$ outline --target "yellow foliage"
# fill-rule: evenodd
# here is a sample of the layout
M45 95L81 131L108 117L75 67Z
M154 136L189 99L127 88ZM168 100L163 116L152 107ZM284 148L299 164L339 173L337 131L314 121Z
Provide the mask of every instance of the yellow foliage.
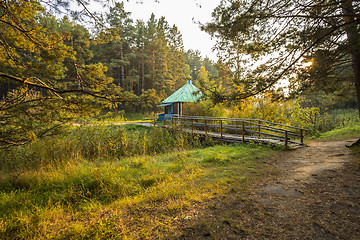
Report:
M193 116L227 117L232 118L258 119L281 123L287 123L289 117L294 107L294 102L290 101L285 102L273 101L272 94L268 92L261 95L236 102L227 103L222 103L214 104L210 101L204 101L200 103L185 103L183 109L184 115Z
M199 116L218 117L228 117L229 110L226 107L224 103L219 103L215 105L210 101L204 101L200 103L184 103L183 108L183 114L189 116Z
M232 105L229 117L238 118L260 119L280 123L286 123L287 118L287 114L291 109L293 105L292 101L285 102L273 101L271 92L267 92L259 96L252 97L242 100L238 103Z

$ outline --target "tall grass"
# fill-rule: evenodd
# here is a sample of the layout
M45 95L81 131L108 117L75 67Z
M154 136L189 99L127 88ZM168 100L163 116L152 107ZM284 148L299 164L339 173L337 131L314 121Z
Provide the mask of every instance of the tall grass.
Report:
M309 130L309 136L319 137L323 133L336 129L352 127L353 126L360 125L360 121L357 109L338 109L330 111L324 112L320 112L318 108L313 107L311 108L304 108L294 111L298 114L293 114L290 119L292 124L306 128Z
M0 194L0 239L105 239L109 238L120 239L154 238L176 228L176 222L187 217L193 203L202 202L216 194L225 194L227 189L242 188L262 175L263 161L273 151L257 146L225 145L191 150L194 145L200 146L200 142L192 142L184 136L165 131L161 129L129 128L100 126L100 127L74 129L63 136L45 139L30 145L1 151Z
M333 139L352 138L359 138L360 136L360 124L353 124L355 125L336 128L330 131L323 133L322 132L319 136L319 138L324 139Z
M114 111L114 112L110 111L105 114L101 114L92 118L88 119L83 119L79 118L77 121L80 123L92 122L93 123L112 123L131 122L150 122L157 118L158 114L154 112L144 113L130 113L123 111L118 112Z
M168 151L175 148L182 148L187 149L201 145L200 140L177 132L172 132L159 128L153 128L124 126L90 126L88 127L81 127L70 131L65 134L55 137L50 137L32 144L8 149L0 152L0 156L1 162L0 167L0 171L9 172L19 169L30 169L49 166L62 166L67 163L72 163L86 159L87 161L114 160L124 157L139 155L160 153Z

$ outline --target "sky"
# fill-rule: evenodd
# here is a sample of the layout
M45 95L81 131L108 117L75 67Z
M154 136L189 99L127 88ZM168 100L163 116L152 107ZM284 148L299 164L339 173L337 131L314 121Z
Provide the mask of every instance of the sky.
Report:
M160 0L157 2L154 0L143 0L142 5L135 0L130 0L129 2L125 1L124 6L126 11L131 12L131 18L135 20L140 19L147 21L153 12L158 20L163 15L171 27L174 23L178 28L183 37L184 46L185 50L199 50L203 57L208 57L212 60L217 61L216 53L211 50L215 44L215 40L211 38L208 34L200 30L200 26L196 22L206 23L211 21L211 14L214 8L218 6L221 0Z

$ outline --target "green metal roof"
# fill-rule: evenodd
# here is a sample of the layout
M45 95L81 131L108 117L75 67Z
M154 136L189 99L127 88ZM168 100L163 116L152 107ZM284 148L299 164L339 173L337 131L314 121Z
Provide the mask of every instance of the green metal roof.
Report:
M171 95L160 103L163 104L177 102L195 102L199 100L203 95L201 91L189 81L187 83Z

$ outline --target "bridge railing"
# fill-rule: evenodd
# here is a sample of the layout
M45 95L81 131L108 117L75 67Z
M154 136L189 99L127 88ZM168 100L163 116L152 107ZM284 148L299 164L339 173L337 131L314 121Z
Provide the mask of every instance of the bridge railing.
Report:
M306 129L259 119L226 118L216 117L190 116L186 116L172 115L171 118L164 118L164 124L168 125L170 124L182 128L186 128L188 131L195 132L200 130L205 132L205 134L211 134L214 138L214 134L219 137L222 138L240 137L244 143L250 139L258 140L265 139L271 139L278 140L285 143L283 144L288 147L288 143L303 144Z

